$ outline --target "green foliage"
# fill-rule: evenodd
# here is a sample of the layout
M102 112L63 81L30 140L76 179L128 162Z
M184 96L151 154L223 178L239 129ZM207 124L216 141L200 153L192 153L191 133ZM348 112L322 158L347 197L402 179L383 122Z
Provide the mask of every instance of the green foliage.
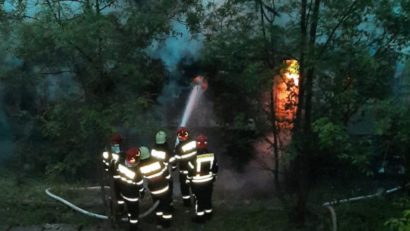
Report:
M390 230L395 231L406 231L410 230L410 210L408 209L404 209L402 213L402 216L398 218L391 218L384 223L384 225L390 228ZM405 199L399 200L395 203L399 206L406 208L409 206L410 202L408 198L403 198Z
M390 100L381 101L371 106L371 109L374 110L375 116L377 122L375 132L379 135L395 135L394 139L400 142L404 142L405 143L410 141L409 138L410 133L409 129L410 123L409 115L410 111L404 102L388 99Z
M367 137L351 136L346 127L339 123L339 124L333 122L328 118L320 118L313 123L313 130L318 137L318 146L320 153L337 157L340 160L346 161L351 165L356 167L364 173L368 175L372 175L371 166L372 157L373 155L372 150L373 142ZM331 160L335 158L325 157L325 159ZM338 164L342 166L342 163Z
M342 230L363 231L386 231L386 228L383 223L389 217L394 216L400 213L400 208L393 203L383 199L373 199L369 200L365 200L355 203L348 203L341 205L336 208L337 213L338 225L338 229Z
M30 158L29 165L39 172L45 172L47 176L68 178L92 175L96 170L95 164L111 133L118 129L133 135L141 136L140 143L157 129L159 117L152 107L164 84L165 68L160 60L154 59L148 55L146 50L154 41L160 42L166 37L175 33L171 26L171 18L184 17L185 12L192 12L198 9L198 1L193 1L181 3L176 1L161 1L153 3L109 2L97 0L91 4L81 4L76 10L67 2L50 2L36 6L38 10L31 21L16 17L11 35L1 32L0 37L13 42L8 48L1 44L0 51L12 49L7 55L14 59L15 65L7 65L0 73L7 90L5 96L7 115L13 118L15 125L12 129L15 134L16 142L22 143L20 161ZM197 26L198 20L189 15L190 25ZM1 56L0 64L6 61Z
M350 147L349 146L349 137L345 127L339 124L336 124L332 122L327 118L320 118L313 123L313 131L317 133L318 135L320 147L326 149L331 149L339 145L346 149L347 151Z
M393 218L387 221L386 221L385 225L392 229L392 230L399 231L406 231L410 230L410 210L404 210L403 212L403 216L400 218Z
M112 131L111 123L113 115L100 107L95 106L83 105L70 102L63 102L49 108L43 118L44 122L42 131L44 136L52 143L53 150L46 150L46 174L56 176L72 176L86 174L85 167L93 161L90 161L98 157L98 151L104 147L105 139ZM78 108L75 110L72 108Z
M410 179L409 171L410 167L409 159L410 157L409 150L410 152L410 110L405 101L395 100L385 100L372 105L371 108L374 111L376 123L376 127L375 131L382 139L379 145L380 150L386 157L390 158L394 155L399 157L402 161L401 162L406 171L406 180Z
M214 103L214 111L218 119L218 123L231 131L226 131L229 144L226 154L232 156L233 162L238 168L243 168L253 156L252 142L257 138L255 131L248 131L250 118L260 129L260 133L266 130L265 114L261 114L261 108L264 102L261 102L263 92L270 89L270 82L274 73L272 69L268 68L264 60L266 56L263 36L257 25L257 11L254 11L254 6L248 2L228 2L220 7L210 3L207 9L209 13L204 19L205 34L206 38L200 64L208 78L209 86L209 94ZM244 9L250 10L243 14Z
M253 118L258 126L256 134L262 134L271 128L270 118L257 102L261 99L262 92L268 92L271 87L271 81L283 58L304 56L303 71L313 67L312 107L310 123L319 137L300 138L309 141L309 147L320 147L322 152L333 153L339 158L351 163L369 174L369 167L375 154L372 141L368 140L371 133L361 137L351 137L347 128L352 124L352 118L362 111L364 106L372 102L385 99L391 92L396 62L400 56L399 49L407 44L410 40L406 29L400 30L408 18L408 9L405 1L386 1L386 5L373 1L322 1L318 12L317 32L309 31L314 28L311 12L315 1L307 1L308 17L306 34L300 34L300 17L290 17L288 21L283 19L286 14L293 15L301 9L300 1L289 1L283 4L273 4L273 10L268 2L230 1L222 4L209 3L206 8L209 13L203 20L206 39L204 53L201 61L209 79L216 113L222 125L237 124L238 116ZM300 47L304 35L308 42L315 41L312 47ZM313 159L319 157L312 154ZM267 104L266 100L260 103Z
M233 123L235 119L238 115L243 114L250 118L255 118L260 107L259 100L261 96L261 89L269 89L268 83L273 75L273 71L266 67L263 58L265 54L262 34L257 28L255 22L256 12L251 11L246 14L241 15L240 12L247 5L239 2L234 4L228 3L218 8L211 4L209 9L213 9L205 20L204 24L208 32L203 55L201 59L201 64L205 70L208 77L212 92L212 96L215 102L215 109L221 124L224 125ZM230 110L224 109L229 104ZM224 24L219 24L220 20L223 20Z

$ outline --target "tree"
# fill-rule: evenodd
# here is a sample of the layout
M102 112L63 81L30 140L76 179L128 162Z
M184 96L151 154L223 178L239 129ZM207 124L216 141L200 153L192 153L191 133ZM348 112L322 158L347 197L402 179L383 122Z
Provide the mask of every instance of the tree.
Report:
M37 142L26 144L31 153L26 153L40 170L56 176L74 177L81 173L86 176L89 169L97 159L110 133L119 128L132 132L137 127L136 133L142 137L157 127L155 122L156 116L152 107L164 83L165 68L160 60L150 57L146 50L154 41L160 42L168 36L176 35L171 26L171 20L184 17L184 13L193 11L198 5L196 1L181 3L177 1L161 1L157 2L139 1L54 1L44 0L39 4L37 13L28 19L17 14L8 16L12 19L17 19L13 33L16 39L16 46L13 54L20 63L15 69L3 74L6 79L16 80L15 71L26 77L19 82L33 88L32 103L33 110L31 121L34 125L34 130L29 134L32 140L37 137Z
M368 102L385 98L390 94L395 63L401 55L399 50L408 44L409 39L408 28L403 28L403 22L407 22L409 12L405 1L340 1L303 0L286 2L268 1L229 1L219 6L210 3L209 9L211 13L204 23L207 38L205 62L208 67L211 84L223 88L215 90L216 98L233 98L242 92L239 104L229 104L231 114L221 120L231 120L241 112L247 117L259 118L258 135L269 129L276 129L277 116L273 113L267 118L270 123L261 122L261 105L251 100L258 99L257 95L272 86L273 73L279 71L281 65L279 61L288 58L296 58L299 62L300 80L297 110L293 131L292 144L288 146L287 152L291 154L290 164L285 168L291 187L287 194L296 196L295 204L291 203L292 210L291 214L297 223L303 225L306 220L307 210L306 206L313 177L312 173L320 171L324 167L314 165L319 153L335 154L346 159L358 152L355 147L364 147L365 140L356 144L347 130L352 118ZM364 155L350 158L350 163L367 163L368 149ZM256 67L258 71L251 72L254 79L243 74L247 67ZM227 106L221 99L216 109L222 112ZM345 142L343 146L352 148L339 149L340 142ZM236 108L231 105L244 106Z

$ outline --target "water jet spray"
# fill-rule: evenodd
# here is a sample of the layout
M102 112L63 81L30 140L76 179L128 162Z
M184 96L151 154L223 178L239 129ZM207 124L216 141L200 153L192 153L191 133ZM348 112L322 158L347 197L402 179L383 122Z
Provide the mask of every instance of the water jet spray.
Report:
M195 107L199 101L201 96L208 86L208 84L206 80L203 76L196 76L192 81L194 85L191 91L187 101L181 121L179 125L179 127L185 127L188 122ZM176 139L176 141L175 145L179 144L178 143L178 139Z

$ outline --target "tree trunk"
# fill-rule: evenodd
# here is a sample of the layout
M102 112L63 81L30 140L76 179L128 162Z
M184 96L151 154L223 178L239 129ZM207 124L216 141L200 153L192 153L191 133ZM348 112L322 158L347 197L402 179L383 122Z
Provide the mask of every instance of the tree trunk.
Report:
M304 113L305 91L305 61L307 49L306 50L307 42L307 27L306 23L307 19L307 0L302 0L301 5L301 18L300 22L301 30L301 42L300 44L301 48L299 62L299 83L300 81L299 90L299 94L297 111L296 116L294 123L293 137L292 139L295 146L298 151L298 154L292 165L293 176L297 178L293 180L295 181L296 191L297 200L295 206L290 215L298 226L303 226L305 222L306 204L306 198L304 184L306 175L304 176L305 171L301 163L304 158L303 147L301 143L303 134Z
M275 108L275 99L276 101L275 92L275 80L273 80L272 83L272 88L270 100L271 120L271 127L274 139L273 142L274 165L274 178L275 184L279 184L279 148L278 144L279 138L278 140L279 133Z
M319 15L320 4L321 0L315 0L312 15L312 20L310 20L310 29L308 35L307 20L307 0L302 0L301 5L301 50L299 64L300 69L299 71L300 75L299 98L297 112L293 134L293 141L298 152L298 155L295 160L293 165L295 173L296 193L297 199L293 215L298 226L305 226L307 209L306 206L309 194L310 180L309 172L310 172L309 156L311 153L311 140L309 140L311 136L311 110L312 104L314 68L312 64L314 60L315 46L317 27Z
M314 5L310 29L309 40L309 59L307 71L306 76L306 84L305 89L306 93L305 98L306 96L305 102L306 100L305 107L305 114L304 129L308 136L311 132L311 110L312 104L313 84L314 68L313 63L315 59L315 47L317 28L318 20L320 5L321 0L315 0Z

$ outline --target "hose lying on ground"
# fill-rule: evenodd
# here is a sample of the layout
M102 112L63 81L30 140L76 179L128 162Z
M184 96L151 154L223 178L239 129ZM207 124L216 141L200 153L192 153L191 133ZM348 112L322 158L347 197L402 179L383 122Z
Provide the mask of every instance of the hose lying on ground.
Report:
M344 203L361 200L363 199L367 199L383 195L392 193L402 189L403 187L401 186L397 186L397 187L389 189L385 191L375 192L377 193L361 196L355 197L339 200L335 200L323 203L322 205L325 206L331 205ZM407 183L403 188L410 186L410 183Z
M332 206L333 205L337 205L337 204L350 202L357 201L364 199L367 199L372 198L378 196L389 194L410 186L410 182L403 186L405 187L399 186L383 191L375 192L377 193L367 195L355 197L339 200L335 200L323 203L322 206L326 207L330 212L331 213L332 221L332 231L337 231L337 218L335 210Z
M108 219L109 217L105 215L98 214L85 210L66 200L61 197L56 195L51 192L51 188L46 188L45 192L48 196L56 200L81 213L85 215L100 219ZM157 207L159 205L159 201L156 201L147 211L142 214L139 215L139 218L143 218L153 212ZM94 190L99 189L102 187L100 186L93 186L91 187L71 188L71 190Z

